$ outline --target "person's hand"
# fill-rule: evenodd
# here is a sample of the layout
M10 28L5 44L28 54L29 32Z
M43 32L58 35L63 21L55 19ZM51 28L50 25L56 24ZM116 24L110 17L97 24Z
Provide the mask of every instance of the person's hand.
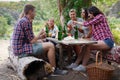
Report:
M42 39L46 38L46 32L45 31L40 35Z
M72 26L70 25L69 24L67 28L68 32L72 30Z
M91 40L91 38L84 37L84 39L89 40Z
M71 33L67 33L67 36L72 36L72 34Z
M83 23L82 22L74 21L73 20L74 23L82 25Z
M77 21L73 21L72 19L72 26L75 26L77 23Z
M90 37L84 35L82 38L88 40L90 40Z
M46 33L43 28L39 33L38 35L40 39L42 39L46 38Z
M47 20L44 25L45 25L45 27L49 25L49 22Z
M43 34L45 32L43 28L42 30L39 30L41 31L37 34L39 35Z

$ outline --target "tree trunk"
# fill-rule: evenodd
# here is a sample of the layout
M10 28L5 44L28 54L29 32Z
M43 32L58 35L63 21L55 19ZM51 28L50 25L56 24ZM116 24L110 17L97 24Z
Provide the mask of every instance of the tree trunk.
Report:
M57 0L59 12L60 20L60 22L63 28L64 25L64 21L63 10L63 5L62 5L60 0Z

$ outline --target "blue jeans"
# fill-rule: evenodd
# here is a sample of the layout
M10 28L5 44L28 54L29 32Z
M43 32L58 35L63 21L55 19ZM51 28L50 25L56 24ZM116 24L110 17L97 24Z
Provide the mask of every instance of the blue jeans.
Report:
M104 41L107 45L108 46L111 48L114 46L114 41L112 39L108 38L104 39Z

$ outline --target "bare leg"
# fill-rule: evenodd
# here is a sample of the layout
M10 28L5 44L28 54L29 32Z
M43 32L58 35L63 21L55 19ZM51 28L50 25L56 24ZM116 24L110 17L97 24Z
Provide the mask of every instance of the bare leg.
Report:
M77 45L73 46L73 48L77 56L80 54L81 50L81 49L80 45Z
M77 64L79 64L82 59L83 55L81 52L81 47L79 45L75 45L77 46L74 46L74 49L77 56L77 60L74 62Z
M79 65L79 64L83 58L84 54L86 53L82 51L82 46L80 49L79 55L78 53L77 58L75 62L75 63Z
M72 47L70 46L67 47L68 59L68 63L71 63L72 62L71 58L72 60Z
M42 43L43 48L46 52L47 50L47 55L50 63L52 67L56 67L55 58L55 49L53 44L49 42L45 42L47 43Z
M89 45L88 46L86 50L86 52L83 58L83 62L82 65L86 66L88 61L90 57L90 51L93 50L105 50L110 48L103 42L105 41L98 41L98 43L97 44Z
M86 51L86 53L84 55L82 65L86 66L87 63L90 57L90 46L87 46Z

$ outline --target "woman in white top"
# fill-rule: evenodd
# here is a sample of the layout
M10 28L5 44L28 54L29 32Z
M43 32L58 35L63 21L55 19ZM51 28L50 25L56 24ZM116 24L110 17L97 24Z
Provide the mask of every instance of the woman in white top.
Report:
M51 37L55 38L56 37L59 30L58 31L58 27L54 24L54 19L52 18L53 19L49 19L47 23L48 25L49 33L49 37Z
M91 38L92 36L92 27L90 26L88 27L82 26L78 29L81 30L83 30L84 36L84 38ZM83 21L88 21L88 15L87 8L82 8L81 16L83 19Z
M84 36L82 37L87 38L91 38L92 36L92 27L91 26L87 27L81 26L77 29L82 33L83 33ZM83 52L83 55L81 51L80 53L78 54L82 56L77 57L76 61L70 65L66 67L68 68L72 68L73 70L76 69L80 62L81 60L82 62L82 58L84 54ZM88 19L88 13L86 8L82 8L81 17L83 18L82 22L85 21L89 20Z

